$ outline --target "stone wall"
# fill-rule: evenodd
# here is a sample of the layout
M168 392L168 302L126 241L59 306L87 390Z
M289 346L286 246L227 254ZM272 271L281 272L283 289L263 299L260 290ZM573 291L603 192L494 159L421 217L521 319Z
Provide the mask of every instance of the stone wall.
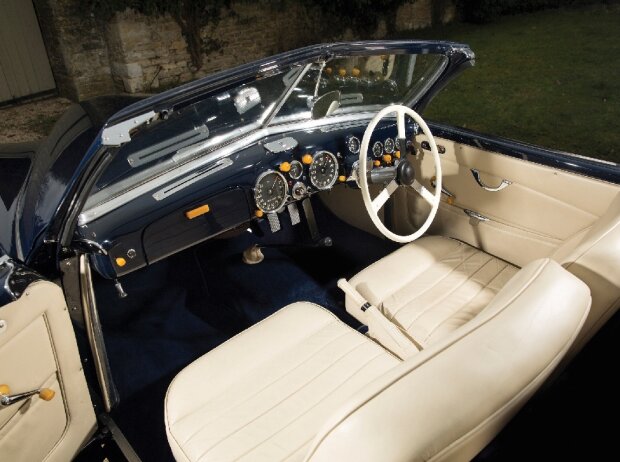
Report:
M246 1L232 2L230 10L224 11L220 20L202 30L203 38L210 37L218 40L218 49L204 55L200 69L194 67L180 28L170 16L147 17L130 10L118 13L107 24L95 18L78 19L74 8L79 4L79 0L34 0L52 63L52 68L61 94L77 100L117 91L133 93L159 91L217 71L233 67L262 57L314 43L335 39L344 40L381 38L393 33L382 20L377 29L355 33L347 27L346 18L328 18L318 7L307 7L300 3L291 2L285 10L277 10ZM428 27L435 22L448 22L455 17L455 9L452 0L411 0L394 12L396 32ZM381 2L377 0L378 9Z
M113 81L107 43L102 24L93 17L84 18L78 15L75 9L80 4L70 0L33 0L53 73L60 95L76 101L99 95L113 93L117 91Z

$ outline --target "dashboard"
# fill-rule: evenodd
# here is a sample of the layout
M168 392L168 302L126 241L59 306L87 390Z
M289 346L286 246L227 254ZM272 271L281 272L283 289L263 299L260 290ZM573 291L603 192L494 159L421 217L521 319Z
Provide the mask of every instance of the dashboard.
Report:
M272 233L280 230L280 220L289 215L292 225L301 222L297 204L317 193L339 187L357 188L357 165L362 136L367 125L367 120L340 125L291 131L287 133L268 137L223 157L219 157L182 177L141 194L122 206L110 211L79 227L80 237L97 243L107 251L107 255L93 255L93 266L104 277L117 278L226 231L246 226L253 220L267 220ZM369 146L368 158L373 167L388 166L400 155L395 138L397 129L393 120L385 119L375 130ZM406 129L409 141L418 129L415 124L408 123Z

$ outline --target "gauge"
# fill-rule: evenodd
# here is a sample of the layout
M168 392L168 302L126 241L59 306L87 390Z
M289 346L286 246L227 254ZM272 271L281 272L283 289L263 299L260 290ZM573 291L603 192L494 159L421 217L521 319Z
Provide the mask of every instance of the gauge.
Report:
M391 154L394 152L395 146L395 141L391 138L387 138L384 143L384 149L386 153Z
M307 193L307 189L304 183L300 182L298 182L293 185L292 190L292 196L295 200L299 200L303 198Z
M302 176L303 172L303 168L302 164L298 161L292 161L290 164L289 176L293 179L298 179Z
M272 170L262 173L258 178L254 190L254 196L257 207L267 213L277 211L285 204L288 190L287 182L282 174Z
M311 183L319 190L323 190L331 188L338 178L338 162L335 155L327 151L321 151L314 155L312 163L309 170Z
M373 146L372 148L372 152L374 157L377 158L381 157L383 154L383 146L381 142L380 141L376 141Z
M359 153L360 147L360 141L357 137L353 136L350 136L347 141L347 146L350 152L354 154L355 154Z

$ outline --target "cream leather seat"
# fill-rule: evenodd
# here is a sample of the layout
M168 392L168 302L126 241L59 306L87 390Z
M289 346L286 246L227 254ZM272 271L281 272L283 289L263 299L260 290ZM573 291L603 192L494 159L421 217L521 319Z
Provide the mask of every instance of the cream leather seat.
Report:
M343 324L323 308L307 303L294 303L214 349L180 372L169 387L165 405L167 436L177 461L226 461L231 460L266 461L323 461L346 460L364 461L467 460L480 451L545 380L568 350L585 320L591 300L587 286L550 259L534 261L515 274L475 318L432 342L430 346L402 362L369 338Z
M518 268L459 241L438 236L425 237L406 245L363 270L349 281L363 297L382 311L385 316L407 333L419 347L424 348L447 335L476 316L517 272ZM368 324L362 310L347 296L346 303L347 310L364 324Z

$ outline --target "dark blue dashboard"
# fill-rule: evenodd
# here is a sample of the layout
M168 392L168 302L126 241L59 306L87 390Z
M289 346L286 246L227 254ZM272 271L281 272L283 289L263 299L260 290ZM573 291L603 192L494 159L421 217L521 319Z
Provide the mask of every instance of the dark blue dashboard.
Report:
M189 182L177 191L158 200L154 198L153 191L138 196L128 203L79 228L80 237L95 242L107 251L107 255L98 255L93 258L94 267L105 277L114 278L129 273L226 231L245 226L252 220L264 220L268 215L257 206L254 189L259 175L269 171L279 172L286 182L288 192L285 205L302 200L320 191L310 177L310 158L323 150L332 153L337 160L337 180L325 190L335 187L357 187L352 175L360 153L351 151L351 137L361 139L369 121L361 120L340 125L297 130L265 138L226 157L222 168L215 168L199 181ZM396 136L396 126L394 120L383 120L375 130L371 139L368 156L377 165L389 165L395 152L386 153L383 144L387 138L393 140ZM289 165L295 161L301 164L303 171L297 179L281 165ZM406 127L408 140L417 128L412 122ZM304 191L294 197L293 188L302 184ZM282 219L287 212L287 207L282 206L277 213ZM381 154L377 148L374 157L371 149L378 141L381 146ZM212 168L207 162L204 169Z

